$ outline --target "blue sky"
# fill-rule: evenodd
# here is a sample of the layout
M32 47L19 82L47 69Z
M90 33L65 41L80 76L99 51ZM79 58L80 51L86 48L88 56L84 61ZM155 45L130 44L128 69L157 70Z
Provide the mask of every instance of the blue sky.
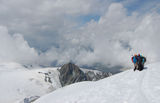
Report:
M150 9L154 8L156 5L160 3L160 1L158 0L136 0L126 5L124 5L128 10L130 12L137 11L138 12L145 13L150 11Z
M155 8L157 12L160 12L160 9L157 7L160 7L160 6L157 6L160 4L160 0L113 0L112 3L117 2L122 3L123 5L127 10L128 15L130 15L134 12L137 12L141 14L142 15L146 13L152 12L152 8L153 9ZM100 17L101 16L104 14L96 14L98 13L94 14L82 15L77 18L77 21L81 23L79 24L84 24L88 22L93 19L93 20L98 21Z
M100 19L100 15L95 15L91 14L89 15L79 16L77 20L81 23L79 24L85 24L86 22L90 22L91 20L98 21Z

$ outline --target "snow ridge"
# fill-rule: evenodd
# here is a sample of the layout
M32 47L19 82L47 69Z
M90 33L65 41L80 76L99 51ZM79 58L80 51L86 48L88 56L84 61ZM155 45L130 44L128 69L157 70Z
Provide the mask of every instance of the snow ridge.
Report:
M160 63L153 63L155 64L151 64L147 65L143 71L138 71L128 70L124 72L118 74L99 81L93 82L84 82L73 84L57 90L49 94L42 97L33 103L82 103L159 103L160 99L160 72Z

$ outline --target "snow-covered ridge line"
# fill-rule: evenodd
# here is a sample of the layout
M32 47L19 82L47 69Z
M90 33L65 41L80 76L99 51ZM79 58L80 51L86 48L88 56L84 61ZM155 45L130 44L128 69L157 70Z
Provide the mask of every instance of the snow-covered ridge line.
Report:
M117 74L105 79L99 81L93 82L84 82L73 84L57 90L49 94L42 97L34 102L35 103L85 103L133 103L159 103L160 99L160 74L160 62L156 63L147 65L143 71L138 71L128 70L124 72Z

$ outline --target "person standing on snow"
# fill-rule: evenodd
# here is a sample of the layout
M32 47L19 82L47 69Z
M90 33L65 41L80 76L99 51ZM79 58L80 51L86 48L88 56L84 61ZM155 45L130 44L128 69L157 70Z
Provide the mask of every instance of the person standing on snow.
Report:
M138 62L137 55L136 53L131 59L134 65L134 72L137 68L138 70L138 64L137 60Z
M134 71L137 70L141 71L142 69L143 71L144 65L145 61L146 63L146 58L143 56L139 54L137 55L135 54L131 59L134 64Z
M140 71L144 69L144 63L146 62L146 58L143 56L139 54L138 55L137 57L138 61L138 70L140 70Z

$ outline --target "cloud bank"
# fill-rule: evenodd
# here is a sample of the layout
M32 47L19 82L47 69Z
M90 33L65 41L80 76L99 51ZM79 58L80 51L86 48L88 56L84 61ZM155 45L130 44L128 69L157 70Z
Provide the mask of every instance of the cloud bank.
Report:
M12 0L6 1L4 0L0 0L0 25L2 25L6 26L11 34L18 33L22 34L31 46L42 50L45 50L49 48L53 45L58 45L59 41L64 34L67 30L71 30L80 25L80 21L79 23L78 20L84 18L88 16L94 16L99 15L104 13L105 11L110 2L110 0L105 0L101 1L97 0L67 0L69 1L63 0Z
M105 65L110 66L120 65L127 66L131 65L131 59L130 61L131 55L132 55L136 53L140 53L145 56L147 56L148 61L152 62L158 60L159 60L159 38L160 40L159 32L160 32L158 28L160 24L159 18L160 16L159 14L155 12L143 15L140 15L136 13L133 13L130 15L127 14L127 10L124 8L122 4L118 3L114 3L109 6L108 11L107 10L103 17L102 15L99 21L95 21L93 20L86 25L82 27L77 30L67 33L62 40L58 48L53 47L52 49L48 50L45 54L49 56L49 57L56 58L57 61L58 59L58 63L68 62L66 61L71 60L81 65L87 64L85 65L92 65L99 62Z
M12 15L8 17L9 23L5 18L0 18L1 21L4 20L1 25L6 25L0 27L0 37L1 35L0 44L1 49L0 52L0 61L11 61L18 62L23 64L50 65L54 63L56 65L66 63L70 61L82 66L85 65L91 66L97 63L110 67L119 65L127 67L132 65L131 64L130 56L136 53L140 53L147 57L148 63L158 61L160 57L159 53L160 51L159 47L160 33L159 26L160 28L160 14L155 11L157 10L143 14L143 15L137 12L133 12L129 14L127 8L126 9L122 3L114 3L102 2L87 0L78 1L76 0L71 0L68 2L64 0L59 1L59 0L48 1L48 0L42 2L41 0L37 0L34 2L38 3L38 6L32 5L29 1L23 2L28 7L24 7L24 10L19 10L19 8L13 6L11 1L7 2L3 1L0 6L2 11L8 11L8 15L12 12L18 11L17 14L19 18L17 18ZM81 15L87 15L89 14L100 15L100 18L97 20L92 20L80 26L75 20ZM22 2L17 1L16 5L21 6ZM8 5L12 5L8 8L3 5ZM40 49L47 48L44 52ZM83 5L82 7L77 4ZM95 5L98 5L95 9Z
M36 50L35 49L30 47L27 42L27 40L26 42L21 34L15 34L11 36L8 32L8 29L6 27L2 26L0 26L0 62L17 62L23 64L35 64L36 62L37 57L38 59L38 54Z

